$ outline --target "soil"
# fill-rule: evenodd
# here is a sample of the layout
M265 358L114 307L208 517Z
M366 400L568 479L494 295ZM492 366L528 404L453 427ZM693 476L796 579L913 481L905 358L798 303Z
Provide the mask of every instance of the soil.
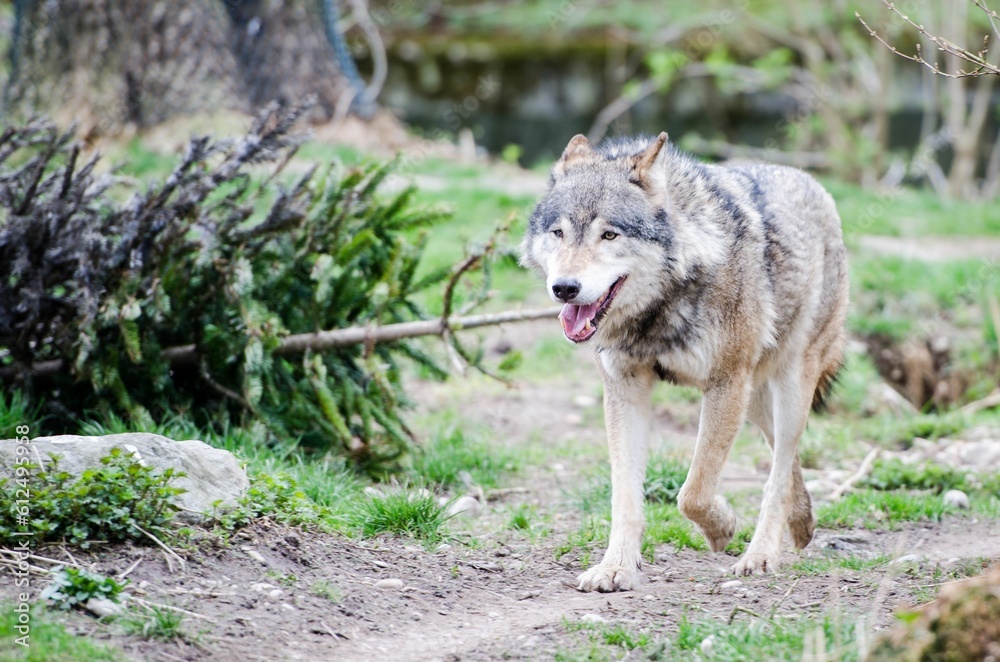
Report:
M741 579L741 586L723 588L734 556L660 547L645 571L646 583L632 592L612 594L579 593L574 579L585 567L577 550L556 559L556 548L581 525L580 509L573 505L574 493L597 472L603 471L598 375L586 352L577 351L557 376L511 388L486 380L410 384L423 412L446 406L460 412L463 420L487 426L496 444L531 445L533 461L498 490L488 491L485 512L475 519L454 519L444 546L390 537L362 541L262 522L240 532L228 545L187 553L187 567L171 569L164 554L155 547L100 547L90 552L49 547L42 554L114 576L140 561L130 573L131 591L140 599L187 610L184 638L161 643L121 634L121 629L76 612L65 616L70 631L112 641L131 660L442 660L551 659L557 651L576 650L587 643L586 634L567 626L588 613L650 635L654 641L675 634L680 619L751 619L773 614L804 619L837 609L881 629L889 626L896 606L926 601L942 580L931 579L934 569L949 568L964 560L1000 557L1000 521L954 515L937 524L912 524L895 531L821 531L801 556L815 558L830 554L860 556L916 554L920 568L893 566L873 571L841 571L799 576L788 572ZM657 409L658 449L689 454L696 430L690 411ZM554 330L549 321L496 330L486 337L487 348L528 346ZM722 490L759 499L765 474L733 457ZM530 535L506 527L512 509L526 503L544 514L548 535ZM14 599L13 582L1 582L0 600ZM36 597L45 580L34 576L32 590ZM399 580L394 587L380 588L378 581ZM798 555L788 550L785 562L793 563Z

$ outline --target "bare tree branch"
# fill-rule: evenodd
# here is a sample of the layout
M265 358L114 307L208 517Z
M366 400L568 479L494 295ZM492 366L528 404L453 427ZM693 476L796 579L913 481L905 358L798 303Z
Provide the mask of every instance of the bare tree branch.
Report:
M856 16L872 37L899 56L920 64L928 68L935 74L950 78L965 78L991 74L1000 76L1000 66L992 63L987 59L989 46L988 41L989 35L984 36L982 49L975 54L971 51L929 31L923 24L919 24L902 12L889 0L882 0L888 9L924 36L942 52L974 65L973 69L968 70L960 68L951 73L942 70L936 61L932 63L925 59L920 45L916 44L916 53L912 55L900 51L866 22L857 11ZM986 6L985 0L971 0L976 6L987 14L993 29L1000 40L1000 33L994 20L1000 17Z
M445 327L443 319L433 319L387 325L379 327L353 327L292 335L284 338L274 352L278 356L301 354L308 350L321 351L371 342L378 343L392 342L421 336L442 335ZM553 307L541 309L517 310L450 318L446 328L452 332L488 326L558 317L561 308ZM165 348L161 354L162 358L175 365L196 364L201 357L195 344ZM32 366L32 376L39 377L53 374L68 368L62 360L40 362ZM17 374L12 367L0 368L0 381L10 379Z

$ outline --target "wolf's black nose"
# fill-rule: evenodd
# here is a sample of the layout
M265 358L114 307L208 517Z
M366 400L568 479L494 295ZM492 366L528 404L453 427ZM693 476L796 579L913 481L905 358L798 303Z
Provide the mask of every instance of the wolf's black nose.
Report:
M579 294L581 287L580 283L576 280L562 279L552 284L552 291L556 298L565 302L571 301Z

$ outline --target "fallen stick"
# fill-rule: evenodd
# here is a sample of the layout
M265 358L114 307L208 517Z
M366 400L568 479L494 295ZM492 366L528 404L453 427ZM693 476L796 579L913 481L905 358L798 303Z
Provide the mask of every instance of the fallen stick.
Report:
M880 449L874 447L866 456L856 472L852 475L832 492L829 498L833 501L840 499L844 494L852 488L854 484L871 472L875 460L880 453Z
M449 318L446 326L441 319L425 320L378 326L352 327L292 335L283 339L273 353L280 356L304 353L308 350L319 351L371 342L376 343L392 342L410 338L433 335L441 335L447 330L456 331L516 322L553 318L557 317L561 308L550 308L509 311ZM196 345L189 344L164 349L160 355L174 365L194 364L200 359ZM35 363L31 368L32 377L40 377L58 373L65 368L64 360L57 359ZM18 372L12 367L0 368L0 381L14 377Z
M989 409L995 407L1000 406L1000 389L996 389L990 394L982 399L971 402L963 406L960 411L966 414L973 414L982 410Z

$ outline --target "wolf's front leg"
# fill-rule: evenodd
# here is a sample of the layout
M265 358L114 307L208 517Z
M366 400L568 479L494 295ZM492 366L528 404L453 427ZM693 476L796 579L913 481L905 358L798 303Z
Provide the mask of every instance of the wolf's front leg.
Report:
M608 548L600 564L584 572L579 578L578 590L607 592L632 589L638 581L641 562L641 543L645 525L643 509L648 438L651 424L651 393L655 380L651 369L619 366L612 358L601 355L598 362L604 382L604 410L610 458L612 485L612 521Z

